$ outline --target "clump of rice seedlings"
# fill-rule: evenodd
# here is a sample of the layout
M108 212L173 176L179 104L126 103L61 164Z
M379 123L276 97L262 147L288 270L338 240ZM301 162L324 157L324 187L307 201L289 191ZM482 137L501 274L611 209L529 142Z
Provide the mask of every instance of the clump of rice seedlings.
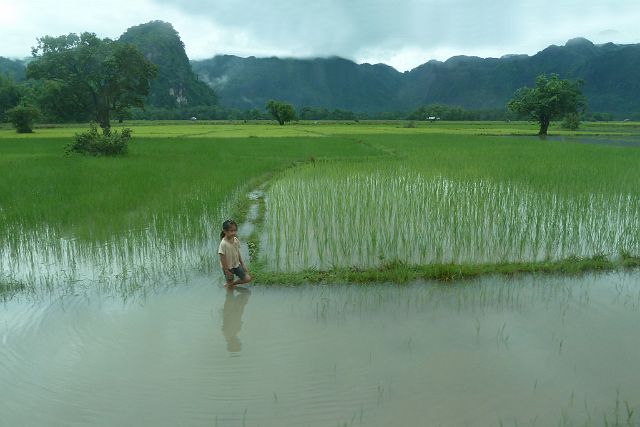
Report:
M458 263L473 264L550 261L575 257L614 256L620 253L640 253L640 201L638 194L569 193L554 192L511 182L498 182L487 179L454 179L441 176L430 176L408 168L391 168L384 164L350 170L342 164L297 167L284 174L268 188L263 240L260 245L263 261L269 269L290 272L305 269L327 270L336 267L374 268L397 262L414 265Z
M126 296L147 288L154 289L166 285L186 282L191 272L200 267L209 271L213 268L211 262L214 245L218 238L217 232L226 212L230 210L230 206L221 206L219 213L203 215L196 221L187 216L161 220L161 226L152 221L144 230L132 230L106 241L87 241L67 237L52 227L35 227L28 230L16 230L0 249L0 295L9 296L28 287L34 292L46 292L57 291L65 293L76 292L84 288L94 287L104 291ZM197 240L185 230L190 227L196 227L203 232Z
M19 281L14 278L7 275L0 271L0 299L5 301L9 299L14 295L18 293L29 289L28 284L24 281Z

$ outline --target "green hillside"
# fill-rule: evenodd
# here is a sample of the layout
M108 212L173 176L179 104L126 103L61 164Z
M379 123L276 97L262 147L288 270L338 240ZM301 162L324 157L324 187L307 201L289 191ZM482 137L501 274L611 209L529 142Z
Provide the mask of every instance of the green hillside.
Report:
M149 106L165 108L181 107L191 105L212 105L216 103L216 96L213 90L207 85L199 80L197 75L193 71L179 35L170 23L159 21L155 21L129 28L118 40L129 43L138 47L148 59L158 66L158 76L152 83L148 102Z
M563 46L551 46L534 55L509 55L501 58L453 57L444 62L430 61L408 72L401 73L385 65L358 64L342 58L311 59L245 58L225 55L202 61L192 61L193 68L200 77L214 88L220 97L221 104L242 109L263 106L266 99L284 99L299 107L306 106L347 109L355 111L375 112L395 110L411 110L421 105L439 103L473 109L490 109L503 108L516 89L526 85L532 85L537 75L544 73L557 73L563 78L581 78L585 81L584 92L588 99L590 111L608 112L620 115L640 112L640 45L616 45L612 43L597 46L585 39L572 39Z
M256 107L262 109L268 99L281 99L286 100L298 106L310 105L359 111L371 111L383 109L388 106L389 94L396 93L400 87L402 75L392 68L383 64L373 65L368 64L360 65L348 60L336 57L308 59L256 58L240 58L229 54L202 61L192 61L194 71L220 94L222 104L243 109Z
M18 81L22 81L25 77L25 64L23 61L8 59L9 58L0 57L0 75L7 76L13 80Z

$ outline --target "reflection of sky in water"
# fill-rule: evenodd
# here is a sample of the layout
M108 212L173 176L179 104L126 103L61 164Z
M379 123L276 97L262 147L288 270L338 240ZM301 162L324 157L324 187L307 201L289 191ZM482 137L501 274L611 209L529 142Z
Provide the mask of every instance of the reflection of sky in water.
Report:
M579 136L546 136L545 141L578 143L587 144L609 145L631 147L640 147L640 136L635 137L631 136L627 136L619 138L617 137L601 137ZM527 137L530 138L540 139L538 137Z
M210 425L251 426L314 425L500 425L557 425L564 418L574 425L613 419L618 389L622 415L625 400L636 413L640 412L640 371L635 368L640 356L640 336L636 333L640 315L640 271L561 278L551 277L491 278L452 284L316 286L304 287L252 287L250 309L246 310L250 292L228 292L205 278L190 287L175 288L147 296L146 300L126 301L101 296L67 297L51 302L8 302L0 311L0 399L4 424L11 425Z

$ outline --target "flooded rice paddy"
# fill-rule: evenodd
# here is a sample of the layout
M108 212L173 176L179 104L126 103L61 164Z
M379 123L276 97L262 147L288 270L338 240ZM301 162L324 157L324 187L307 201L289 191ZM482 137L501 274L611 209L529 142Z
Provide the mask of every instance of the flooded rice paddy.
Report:
M93 425L216 426L462 426L637 425L640 408L640 271L575 277L523 276L514 279L490 277L452 285L424 283L402 286L387 284L365 286L259 287L228 292L210 277L195 280L191 285L164 290L134 300L87 294L37 302L16 297L0 308L0 424L9 426L30 425L67 426Z
M547 136L546 139L550 141L554 141L571 143L592 144L628 147L640 147L640 137L632 134L625 134L622 136Z
M640 270L568 277L521 275L515 278L487 276L468 282L285 287L257 286L231 292L224 291L214 255L221 221L235 205L200 204L213 187L189 199L198 205L179 215L157 216L111 239L79 238L70 230L23 219L38 218L26 208L4 227L0 249L0 426L104 426L135 425L174 426L637 426L640 409ZM599 254L609 258L640 253L640 202L634 152L593 149L593 145L638 146L637 136L603 138L561 137L543 145L504 142L466 140L467 136L437 136L428 140L403 138L352 140L360 156L372 154L376 146L389 158L375 164L373 158L327 163L315 149L291 157L292 161L310 160L276 175L263 190L251 194L246 222L238 227L241 240L254 242L261 268L286 272L342 266L372 268L397 260L409 264L522 262ZM285 150L264 144L279 157L306 145L297 140ZM334 152L341 155L350 142L336 138ZM30 184L18 180L17 190L32 195ZM585 150L557 150L576 142ZM199 148L203 168L212 169ZM171 166L182 156L167 156ZM251 151L261 147L253 137Z
M291 169L271 184L267 193L267 206L261 256L268 267L275 271L294 271L312 268L323 270L338 266L369 268L395 261L416 265L439 263L472 264L511 262L533 262L599 255L615 258L621 253L640 253L640 199L637 194L588 192L575 194L539 190L535 187L487 180L464 180L425 175L402 167L379 170L377 165L350 170L343 165L330 164L319 166L314 165Z

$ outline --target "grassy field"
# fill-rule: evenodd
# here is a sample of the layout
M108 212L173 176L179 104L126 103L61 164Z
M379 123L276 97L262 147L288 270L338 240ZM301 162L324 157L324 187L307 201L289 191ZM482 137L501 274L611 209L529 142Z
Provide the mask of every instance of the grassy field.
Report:
M304 138L286 128L246 126L242 130L234 127L201 125L193 126L188 123L180 125L134 126L134 137L129 156L118 158L98 158L64 155L64 146L80 128L68 127L38 130L33 135L18 135L8 130L0 131L0 167L3 173L0 189L1 214L0 235L4 235L13 225L30 229L45 226L66 232L78 238L103 239L135 229L148 227L151 219L161 217L168 222L184 214L196 219L199 214L217 212L224 204L237 201L237 191L243 191L253 182L294 162L311 158L365 157L382 155L379 150L338 135L328 135L322 139ZM199 235L203 230L193 230L193 235Z
M134 132L129 156L122 158L92 158L64 155L64 146L82 126L39 127L33 135L18 135L8 128L0 128L0 291L72 288L79 284L110 283L117 275L125 292L149 282L178 281L196 267L209 272L215 263L211 251L222 218L242 215L245 192L269 179L269 208L262 229L264 238L253 236L262 249L260 257L264 281L296 281L304 270L309 280L323 280L333 272L371 269L406 263L416 269L447 264L477 266L490 272L490 265L561 262L589 258L602 267L602 258L622 254L629 264L640 253L638 231L640 184L640 147L621 145L640 141L639 123L585 124L578 133L551 128L554 138L543 141L531 136L538 130L530 123L421 123L397 122L301 123L283 126L261 123L196 122L127 122ZM384 251L401 246L403 251Z

